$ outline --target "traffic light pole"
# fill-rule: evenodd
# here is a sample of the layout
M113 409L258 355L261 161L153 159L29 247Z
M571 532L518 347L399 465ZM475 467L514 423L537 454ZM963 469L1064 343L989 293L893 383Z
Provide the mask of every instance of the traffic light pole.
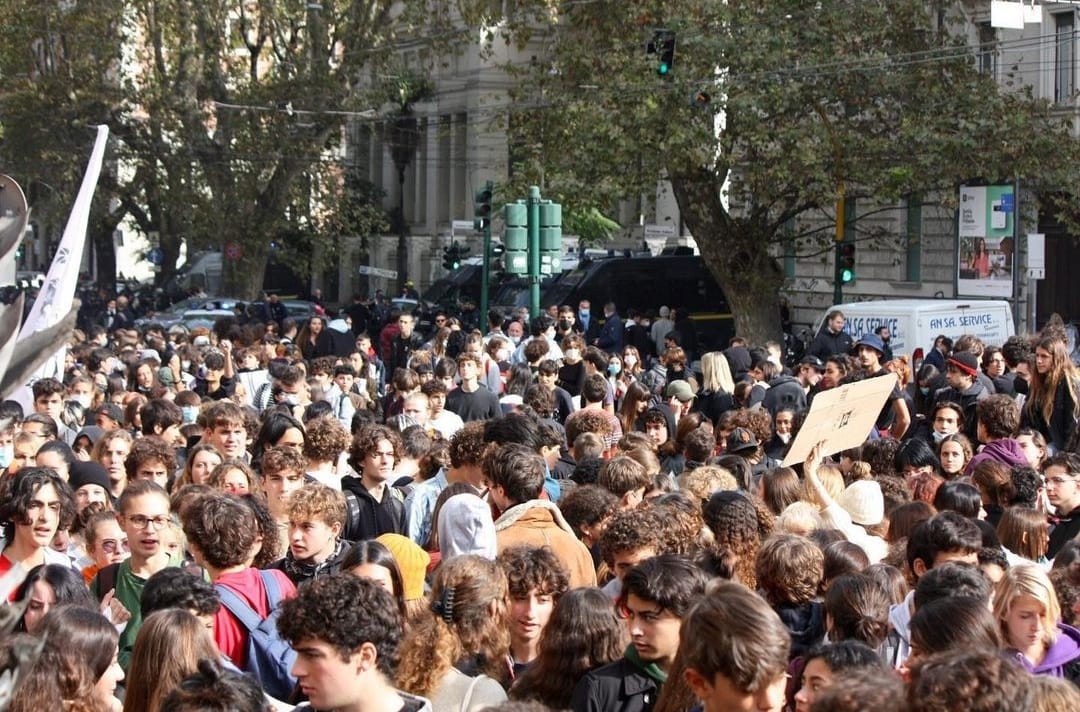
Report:
M491 259L492 243L491 224L489 220L484 227L483 232L483 242L482 271L479 309L480 307L479 321L483 328L486 329L488 308L489 308L489 286L491 270Z
M527 208L528 270L528 280L530 292L530 313L532 317L538 316L540 312L541 251L540 246L540 204L541 198L539 186L530 186L528 191Z
M845 205L843 187L842 183L839 188L839 194L836 201L836 221L834 263L835 267L834 276L834 287L833 304L843 304L842 272L841 259L841 246L844 239L845 227Z

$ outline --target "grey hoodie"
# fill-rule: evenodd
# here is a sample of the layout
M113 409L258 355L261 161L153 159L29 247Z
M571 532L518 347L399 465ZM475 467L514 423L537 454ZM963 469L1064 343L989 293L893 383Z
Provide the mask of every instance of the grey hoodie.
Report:
M888 619L890 629L881 648L882 656L886 663L897 669L904 665L910 654L910 626L912 614L914 591L910 591L903 601L890 607Z

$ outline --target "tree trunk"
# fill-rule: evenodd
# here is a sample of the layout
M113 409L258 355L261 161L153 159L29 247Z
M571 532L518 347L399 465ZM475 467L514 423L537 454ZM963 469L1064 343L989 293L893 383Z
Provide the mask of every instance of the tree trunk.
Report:
M223 253L222 294L244 300L256 300L262 292L269 250L268 240L258 242L250 241L245 243L234 240L230 240L225 247L226 252L232 244L239 245L240 254L238 259L230 259L230 255Z
M779 294L784 282L783 274L768 249L775 237L766 218L733 218L720 201L715 177L706 171L700 171L697 175L672 178L673 190L687 226L694 236L703 259L724 291L735 320L735 333L752 343L760 345L770 340L782 340L779 305Z

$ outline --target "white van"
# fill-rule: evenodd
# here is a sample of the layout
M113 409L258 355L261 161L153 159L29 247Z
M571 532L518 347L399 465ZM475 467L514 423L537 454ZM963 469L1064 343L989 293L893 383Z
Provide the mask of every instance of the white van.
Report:
M864 334L873 332L881 326L888 326L892 334L890 345L894 356L909 355L915 364L931 348L938 335L945 335L955 341L960 335L971 334L978 336L986 345L1002 345L1015 331L1010 304L1006 301L977 300L901 299L857 302L836 305L823 312L815 324L813 334L817 334L828 312L839 309L846 317L844 330L856 341Z

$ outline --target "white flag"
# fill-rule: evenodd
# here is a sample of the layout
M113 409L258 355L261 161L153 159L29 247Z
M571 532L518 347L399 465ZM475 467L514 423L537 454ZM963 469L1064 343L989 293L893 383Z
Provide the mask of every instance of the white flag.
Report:
M80 266L85 243L90 209L100 172L109 131L106 125L99 125L96 140L81 186L58 248L51 264L46 278L19 334L20 341L41 330L56 324L71 310L78 281ZM33 399L29 385L36 380L49 377L63 379L66 346L60 349L42 365L27 384L21 387L11 397L22 404L26 412L33 412Z

